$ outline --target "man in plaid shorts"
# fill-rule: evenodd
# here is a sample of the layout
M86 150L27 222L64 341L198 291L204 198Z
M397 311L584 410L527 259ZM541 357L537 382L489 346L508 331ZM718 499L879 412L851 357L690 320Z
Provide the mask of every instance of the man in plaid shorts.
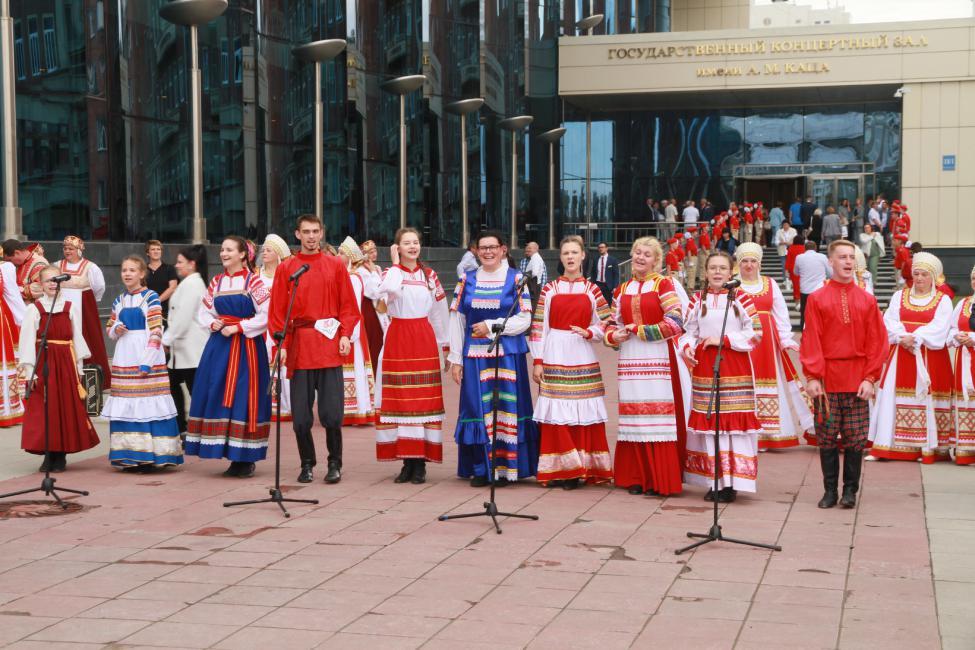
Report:
M807 392L815 403L816 429L825 493L817 506L831 509L838 501L839 455L837 436L841 439L844 452L842 507L855 507L869 425L869 400L874 397L875 387L889 350L886 331L876 299L854 283L855 245L848 240L836 240L829 245L828 256L833 278L808 298L804 330L801 337L800 360L807 382Z

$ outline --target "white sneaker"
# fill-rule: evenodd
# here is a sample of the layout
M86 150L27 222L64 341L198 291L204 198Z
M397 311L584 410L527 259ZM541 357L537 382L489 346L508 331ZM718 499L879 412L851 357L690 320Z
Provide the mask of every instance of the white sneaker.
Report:
M877 458L871 455L867 455L864 459L865 462L874 462L878 460Z

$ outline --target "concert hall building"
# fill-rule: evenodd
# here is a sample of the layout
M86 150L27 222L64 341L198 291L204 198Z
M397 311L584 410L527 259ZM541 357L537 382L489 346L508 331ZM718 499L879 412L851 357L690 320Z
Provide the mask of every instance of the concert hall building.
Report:
M511 135L498 124L505 117L530 114L535 120L518 139L516 221L518 235L548 242L548 144L537 136L558 126L567 129L556 148L555 237L584 225L646 221L648 198L708 198L720 207L735 199L787 203L797 194L812 194L821 205L881 194L909 205L917 238L950 261L975 247L975 221L966 215L975 198L975 19L879 24L807 24L751 28L752 0L231 0L227 12L199 29L203 115L203 210L210 242L232 232L259 238L268 232L288 233L297 214L314 211L313 72L291 52L295 46L325 38L345 38L348 50L323 66L324 130L324 216L333 242L349 234L386 243L399 223L399 99L381 85L401 75L425 74L425 85L406 99L407 223L421 227L430 246L461 244L461 138L467 142L469 229L487 225L511 231ZM9 0L16 99L16 185L24 232L32 240L58 240L70 232L95 241L188 241L192 231L189 53L189 31L159 17L162 0ZM466 134L446 104L470 97L484 97L484 106L467 118ZM604 16L590 31L576 23L596 13Z

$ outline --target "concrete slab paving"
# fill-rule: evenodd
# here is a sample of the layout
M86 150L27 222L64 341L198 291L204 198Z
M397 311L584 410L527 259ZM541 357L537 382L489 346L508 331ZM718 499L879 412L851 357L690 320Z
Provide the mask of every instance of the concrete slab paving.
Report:
M297 455L289 426L283 428L283 483L290 496L320 499L319 505L294 505L287 520L273 504L224 509L224 501L264 497L274 477L271 461L261 463L253 480L222 478L224 463L189 458L183 468L146 475L125 475L108 467L103 446L75 459L57 483L90 490L81 513L0 520L0 645L13 647L368 648L644 648L653 646L707 648L972 648L967 614L975 603L975 468L909 463L868 463L858 508L818 510L821 480L816 452L807 446L760 456L759 491L721 509L725 535L783 545L782 553L731 544L709 544L681 557L673 550L688 543L687 531L707 531L712 509L695 487L673 498L635 497L609 487L587 487L573 492L545 489L530 481L498 490L498 502L507 510L540 515L540 521L504 520L500 537L484 517L439 523L437 515L479 510L487 494L452 476L456 451L451 439L458 388L447 383L446 464L430 467L426 485L393 485L396 465L375 463L373 428L345 430L345 475L338 485L295 483ZM19 430L0 431L0 492L38 485L37 458L19 452ZM611 351L599 351L610 395L616 392ZM607 428L615 440L615 419Z

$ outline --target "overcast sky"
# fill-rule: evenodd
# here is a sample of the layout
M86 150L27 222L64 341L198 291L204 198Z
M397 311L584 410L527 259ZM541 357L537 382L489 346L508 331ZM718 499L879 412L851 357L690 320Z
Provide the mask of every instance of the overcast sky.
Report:
M841 6L851 13L853 23L860 23L906 21L969 17L973 17L973 4L971 0L792 0L793 4L808 5L818 8ZM756 4L770 4L772 0L756 0Z

